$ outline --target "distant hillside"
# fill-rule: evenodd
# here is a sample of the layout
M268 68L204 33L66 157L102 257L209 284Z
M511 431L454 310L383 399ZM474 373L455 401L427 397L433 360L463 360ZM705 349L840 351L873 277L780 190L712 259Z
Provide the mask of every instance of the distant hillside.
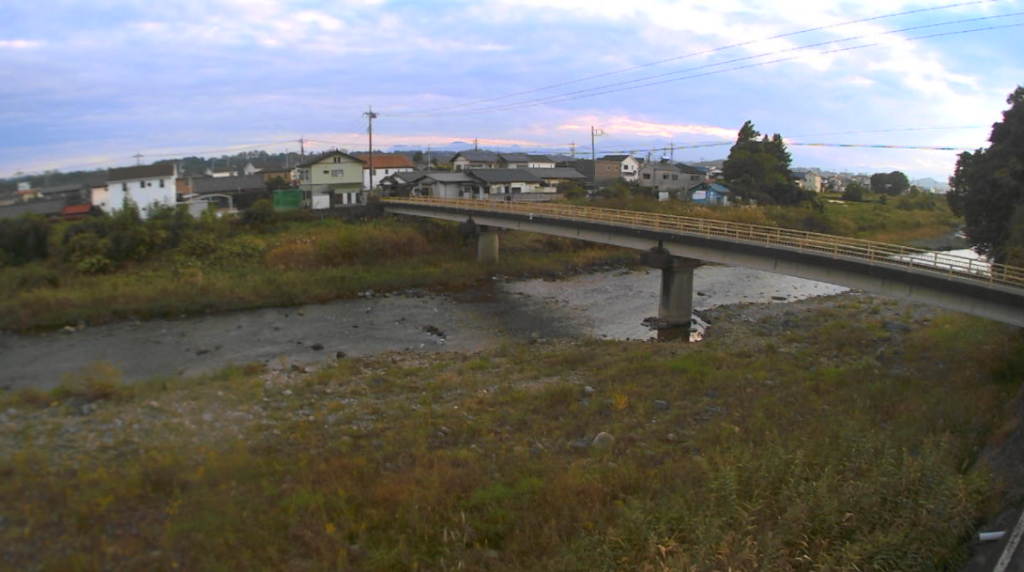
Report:
M929 178L916 179L911 181L911 184L926 189L933 189L941 193L947 193L950 189L949 185L945 182L941 182L929 177Z

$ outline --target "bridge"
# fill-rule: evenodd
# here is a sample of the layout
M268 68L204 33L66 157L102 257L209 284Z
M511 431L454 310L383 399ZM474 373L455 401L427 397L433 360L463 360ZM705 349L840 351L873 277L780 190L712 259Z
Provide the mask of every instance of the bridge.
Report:
M514 229L588 241L639 250L643 263L663 270L658 320L664 325L687 325L691 320L694 269L705 261L772 272L849 287L877 294L929 304L1024 327L1024 269L903 246L809 232L699 218L549 203L523 203L487 200L418 197L404 198L382 198L385 212L473 224L478 231L478 261L497 262L499 253L498 229Z

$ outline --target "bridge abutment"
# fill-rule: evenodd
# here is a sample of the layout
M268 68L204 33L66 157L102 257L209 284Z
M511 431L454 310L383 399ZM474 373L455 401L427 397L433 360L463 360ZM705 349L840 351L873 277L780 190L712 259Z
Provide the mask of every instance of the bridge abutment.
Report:
M693 305L693 278L694 270L701 264L700 260L688 258L673 256L663 249L656 248L641 254L641 263L658 269L662 271L658 318L659 325L663 327L672 327L689 326L691 321Z
M490 264L497 263L499 259L499 234L497 229L484 226L480 226L477 241L477 260L479 263Z

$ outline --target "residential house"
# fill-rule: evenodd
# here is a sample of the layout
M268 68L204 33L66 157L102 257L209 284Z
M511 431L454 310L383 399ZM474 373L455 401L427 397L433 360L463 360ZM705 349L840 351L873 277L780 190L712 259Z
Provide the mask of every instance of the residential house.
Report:
M677 165L668 161L651 161L643 166L638 172L638 181L641 188L651 189L657 193L662 192L672 194L687 189L688 177L684 175Z
M379 183L382 193L386 196L408 196L413 195L419 180L428 173L418 170L412 171L402 171L394 173L381 179Z
M272 178L279 178L290 184L292 181L292 169L286 168L266 168L258 170L258 174L262 176L265 183L269 183Z
M676 163L681 175L681 179L684 183L683 188L687 190L691 189L699 184L708 180L707 169L689 165L682 163Z
M455 171L465 171L475 169L492 169L500 167L499 156L495 153L489 151L473 150L458 152L452 157L451 162Z
M250 162L247 162L245 166L244 166L242 170L242 174L247 175L252 175L257 173L261 170L257 168Z
M363 162L350 154L339 151L330 151L311 158L295 167L299 188L309 194L312 207L316 209L326 209L334 206L353 205L365 202L365 195L363 191Z
M107 184L107 174L104 170L86 175L84 183L88 190L88 201L91 206L95 207L104 212L109 212L110 205L109 198L109 192Z
M591 184L595 186L607 185L620 177L621 166L619 162L600 159L596 161L578 159L571 161L558 163L558 166L571 168L584 175Z
M238 169L229 164L221 165L216 165L215 165L205 170L204 174L211 177L232 177L240 175Z
M131 200L139 207L141 215L146 218L152 205L163 205L172 206L176 204L176 180L178 172L176 163L167 162L150 165L110 169L107 173L108 203L109 212L120 210L127 200Z
M474 177L469 172L426 172L416 181L413 195L437 197L442 198L472 198L480 193L480 180ZM407 173L400 173L393 176L400 177L408 176Z
M271 194L266 191L266 184L262 175L258 173L257 174L229 177L216 177L195 179L192 183L192 190L194 195L204 196L213 195L221 195L231 197L230 202L231 206L238 209L245 209L250 207L258 200L271 198Z
M515 169L520 168L524 169L529 167L530 159L528 155L524 153L503 153L498 155L498 164L499 168Z
M526 169L474 169L469 174L480 182L476 194L476 198L483 198L515 200L514 195L518 195L538 192L543 185L543 180Z
M351 155L363 162L363 188L370 190L374 187L378 186L383 179L395 173L416 171L415 165L411 159L405 155L396 153L390 154L374 153L372 159L373 165L372 174L369 164L370 157L368 153L355 153Z
M525 170L542 180L542 185L538 188L537 192L555 193L560 183L576 183L582 185L586 183L586 177L574 169L566 167L557 167L553 168L529 168Z
M428 149L428 150L424 155L424 168L443 168L447 169L452 163L452 161L457 153L448 151L436 151Z
M65 206L62 200L58 199L50 200L33 200L0 207L0 219L14 218L28 214L33 214L42 216L52 219L58 216L62 208Z
M731 190L719 183L715 183L703 182L698 185L689 191L689 195L690 201L698 204L717 205L726 205L730 204Z
M819 193L822 191L822 177L817 173L812 171L794 173L797 183L801 188Z
M90 187L82 182L42 187L37 190L43 199L61 200L66 204L77 204L90 203Z
M639 172L641 165L637 159L631 155L607 155L601 158L602 161L617 161L620 165L620 177L628 182L638 182Z
M556 166L556 161L552 158L546 155L527 154L528 162L528 168L534 169L555 168Z
M42 198L37 189L33 188L29 181L22 181L17 183L17 191L14 193L16 197L20 198L21 202L26 202L40 198Z

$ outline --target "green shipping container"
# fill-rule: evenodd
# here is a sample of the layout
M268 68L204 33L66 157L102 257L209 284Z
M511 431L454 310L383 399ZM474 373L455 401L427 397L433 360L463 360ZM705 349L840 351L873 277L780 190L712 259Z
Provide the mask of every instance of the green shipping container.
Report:
M301 190L297 189L289 189L285 190L278 190L273 193L273 205L276 210L291 210L300 209L302 205L303 194Z

